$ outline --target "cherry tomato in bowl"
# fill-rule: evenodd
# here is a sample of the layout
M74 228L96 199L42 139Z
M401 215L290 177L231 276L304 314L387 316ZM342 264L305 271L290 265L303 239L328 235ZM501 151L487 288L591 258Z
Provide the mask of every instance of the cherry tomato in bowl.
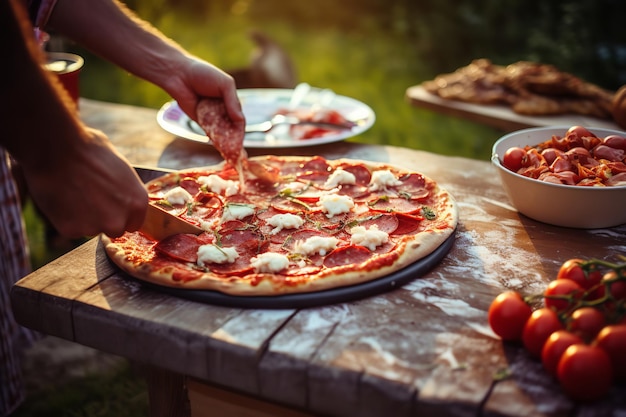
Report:
M507 149L503 157L502 162L504 166L514 172L518 171L526 165L528 157L526 152L523 148L517 147L512 147Z

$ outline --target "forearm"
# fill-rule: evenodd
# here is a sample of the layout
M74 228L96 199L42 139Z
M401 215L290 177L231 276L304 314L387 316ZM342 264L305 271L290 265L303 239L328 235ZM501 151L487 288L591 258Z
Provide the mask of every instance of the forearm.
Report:
M115 0L59 0L50 18L48 25L59 33L80 43L93 52L133 74L157 85L169 92L176 87L168 85L171 76L186 58L186 53L181 47L144 21L137 17L123 5Z
M54 152L63 152L73 147L79 135L65 135L62 141L50 142L51 130L56 129L67 132L80 132L81 128L80 122L71 105L70 99L54 77L43 68L43 55L34 39L32 29L18 0L0 1L0 25L4 30L4 36L0 37L0 44L8 65L4 66L5 74L0 80L2 85L3 97L0 106L0 117L6 122L2 125L17 127L0 136L0 144L10 152L13 157L25 165L42 166Z

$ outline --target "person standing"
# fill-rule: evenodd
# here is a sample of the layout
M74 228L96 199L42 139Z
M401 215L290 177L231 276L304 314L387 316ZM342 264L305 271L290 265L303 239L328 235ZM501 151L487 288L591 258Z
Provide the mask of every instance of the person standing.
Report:
M218 97L223 99L230 119L243 133L245 122L233 78L217 67L191 54L134 14L123 4L116 0L0 0L0 44L4 56L3 75L0 79L2 98L0 105L0 122L3 127L0 139L0 416L8 416L23 400L20 365L21 355L35 336L14 322L9 299L11 285L29 272L28 252L21 215L18 191L11 174L11 164L18 164L33 201L57 230L66 237L74 238L104 233L113 236L138 229L144 220L148 199L147 192L131 166L115 149L104 133L83 124L71 99L54 75L43 69L44 55L38 43L37 35L49 29L78 43L129 72L160 87L174 98L188 115L195 120L195 108L201 97Z

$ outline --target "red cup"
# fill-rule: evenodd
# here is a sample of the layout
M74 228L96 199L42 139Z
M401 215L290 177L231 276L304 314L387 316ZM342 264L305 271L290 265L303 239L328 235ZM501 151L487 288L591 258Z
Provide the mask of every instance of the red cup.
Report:
M46 52L47 60L45 66L48 70L56 74L58 78L78 108L79 92L79 76L81 69L84 65L84 61L82 57L74 54L57 52Z

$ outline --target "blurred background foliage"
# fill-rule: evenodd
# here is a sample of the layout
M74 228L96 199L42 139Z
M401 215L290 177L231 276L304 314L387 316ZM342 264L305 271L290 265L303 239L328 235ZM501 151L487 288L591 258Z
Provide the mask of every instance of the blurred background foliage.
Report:
M294 60L300 80L365 102L375 110L378 119L372 129L350 140L360 142L404 146L444 154L489 160L492 144L503 133L484 126L418 109L407 104L404 95L407 88L469 64L473 59L486 58L502 65L524 60L548 63L608 89L615 90L626 81L626 32L622 29L626 11L626 2L621 0L344 0L288 1L271 0L128 0L127 6L193 53L227 70L247 66L254 46L248 35L251 29L261 30L279 43ZM81 77L81 94L89 98L158 108L170 99L162 90L136 79L74 45L69 49L85 56L86 64Z

